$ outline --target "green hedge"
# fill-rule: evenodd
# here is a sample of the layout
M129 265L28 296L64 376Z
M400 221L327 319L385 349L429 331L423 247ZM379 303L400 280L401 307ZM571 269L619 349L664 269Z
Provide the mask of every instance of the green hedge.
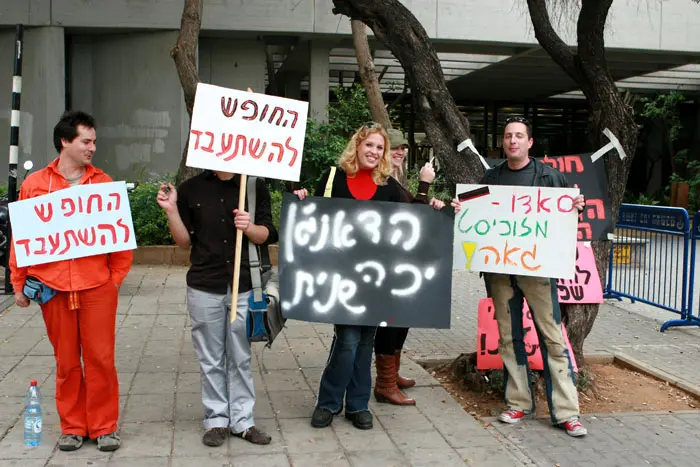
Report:
M173 240L168 227L167 216L161 207L157 204L156 197L161 182L146 182L138 185L135 190L129 193L132 216L138 246L151 245L170 245L175 244Z

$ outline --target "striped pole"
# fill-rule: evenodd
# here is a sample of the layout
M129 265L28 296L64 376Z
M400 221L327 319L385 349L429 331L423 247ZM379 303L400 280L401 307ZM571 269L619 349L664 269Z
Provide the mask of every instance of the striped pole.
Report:
M9 160L8 195L8 202L13 202L17 200L17 170L19 155L20 108L21 100L22 78L23 41L24 29L23 25L17 24L16 31L14 65L12 92L10 137ZM10 272L8 267L5 272L5 293L12 293L12 286L10 280ZM8 223L8 241L6 245L6 258L9 258L9 254L11 241L11 225Z

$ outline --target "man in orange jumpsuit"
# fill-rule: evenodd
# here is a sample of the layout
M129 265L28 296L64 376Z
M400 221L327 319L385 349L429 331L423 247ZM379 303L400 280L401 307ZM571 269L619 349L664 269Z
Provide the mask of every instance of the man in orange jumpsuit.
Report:
M133 258L132 250L79 258L26 267L18 267L13 247L10 258L11 280L15 293L15 303L20 307L28 307L29 301L23 292L27 277L33 277L58 293L41 306L48 336L53 346L57 369L55 397L62 431L58 447L65 452L79 449L87 437L97 439L98 448L103 451L113 451L119 448L121 443L117 430L119 407L119 390L115 359L115 329L118 289L130 269ZM19 199L33 198L77 185L112 182L112 178L91 164L96 149L95 118L83 112L71 111L64 114L54 129L54 143L60 156L46 167L27 177L21 187Z

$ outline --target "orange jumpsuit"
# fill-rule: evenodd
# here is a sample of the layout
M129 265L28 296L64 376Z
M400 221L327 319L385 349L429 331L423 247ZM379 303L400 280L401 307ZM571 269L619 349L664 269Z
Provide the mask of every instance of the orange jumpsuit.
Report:
M93 438L116 431L119 412L119 387L114 357L116 316L119 287L128 273L133 259L133 251L127 251L91 256L20 268L17 264L13 246L10 257L11 281L15 292L22 291L28 274L59 292L41 307L49 339L53 346L56 363L56 392L55 397L63 434L73 434ZM21 187L19 199L28 199L71 187L57 168L58 158L45 168L27 177ZM101 170L88 164L79 184L112 182L111 178Z

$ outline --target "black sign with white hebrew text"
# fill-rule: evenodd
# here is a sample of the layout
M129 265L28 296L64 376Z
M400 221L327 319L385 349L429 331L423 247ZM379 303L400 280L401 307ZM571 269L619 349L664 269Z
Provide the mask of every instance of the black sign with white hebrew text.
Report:
M357 325L401 327L446 328L450 326L453 218L426 205L331 198L308 197L303 202L290 194L284 194L282 211L279 262L281 306L286 318L305 321Z

